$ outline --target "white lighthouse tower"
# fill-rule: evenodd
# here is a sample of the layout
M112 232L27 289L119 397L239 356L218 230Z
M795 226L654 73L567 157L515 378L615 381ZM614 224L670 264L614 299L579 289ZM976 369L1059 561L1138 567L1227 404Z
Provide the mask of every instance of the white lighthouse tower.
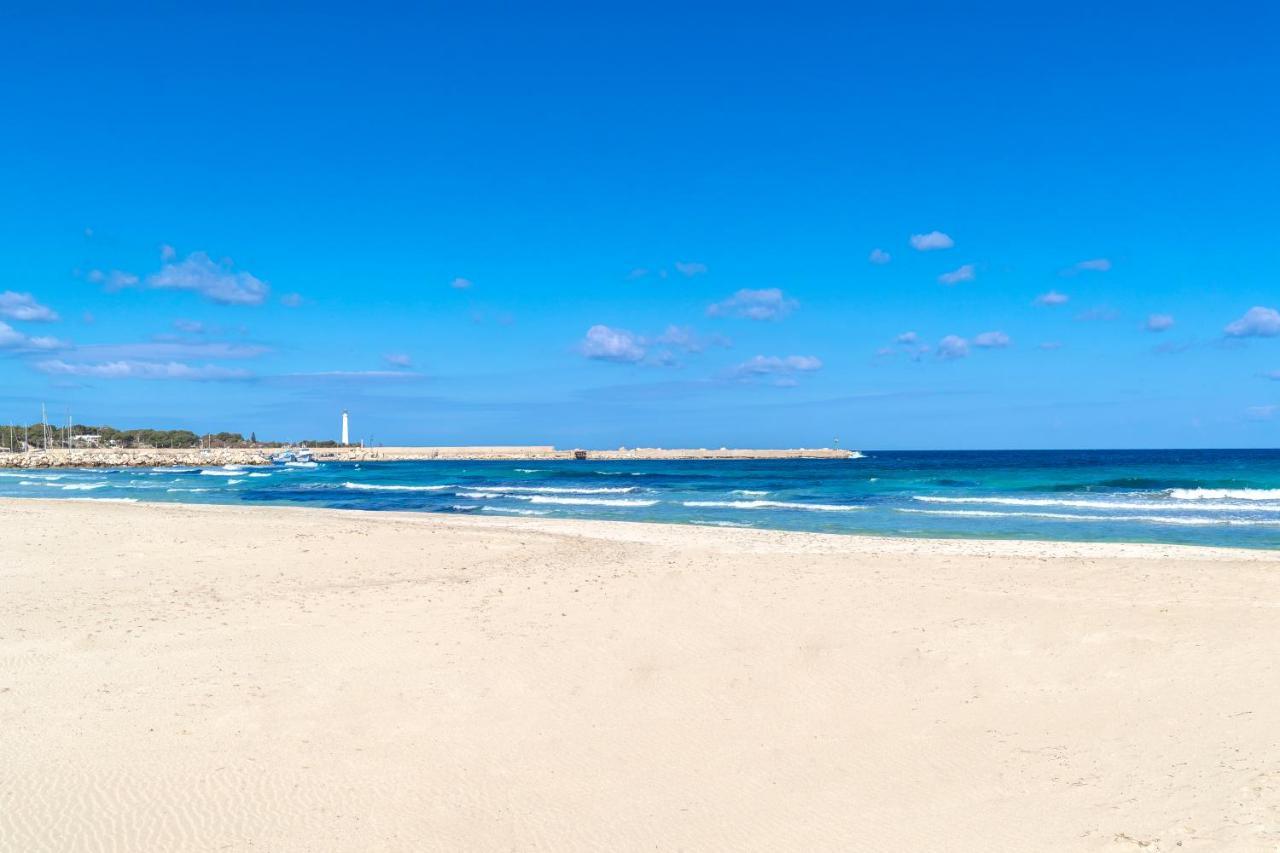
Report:
M348 411L343 409L342 415L341 436L341 444L345 446L349 444L349 424Z

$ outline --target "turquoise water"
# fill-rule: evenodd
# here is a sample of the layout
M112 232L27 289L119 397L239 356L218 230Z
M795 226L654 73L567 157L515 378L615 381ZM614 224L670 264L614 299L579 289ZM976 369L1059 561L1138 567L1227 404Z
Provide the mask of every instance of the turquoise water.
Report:
M649 462L439 462L323 463L314 467L0 470L0 496L169 502L276 504L354 509L606 519L887 535L1182 543L1263 548L1280 547L1280 451L1233 451L867 452L863 458L844 460Z

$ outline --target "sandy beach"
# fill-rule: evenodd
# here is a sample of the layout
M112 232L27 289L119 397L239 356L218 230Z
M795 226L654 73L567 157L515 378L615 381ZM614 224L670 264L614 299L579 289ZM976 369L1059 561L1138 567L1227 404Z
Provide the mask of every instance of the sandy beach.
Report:
M0 577L0 850L337 850L856 850L860 851L1273 850L1280 844L1280 554L1171 546L909 540L592 521L479 518L276 508L7 500Z

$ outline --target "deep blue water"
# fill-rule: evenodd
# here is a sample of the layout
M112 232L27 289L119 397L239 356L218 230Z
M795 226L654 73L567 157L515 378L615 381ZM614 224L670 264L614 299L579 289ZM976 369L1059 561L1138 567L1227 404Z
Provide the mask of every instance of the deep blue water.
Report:
M873 452L854 460L646 462L635 461L323 463L314 468L275 466L269 468L0 470L0 496L218 503L287 504L351 509L589 518L889 535L1183 543L1262 548L1280 547L1280 450L1250 451L1095 451Z

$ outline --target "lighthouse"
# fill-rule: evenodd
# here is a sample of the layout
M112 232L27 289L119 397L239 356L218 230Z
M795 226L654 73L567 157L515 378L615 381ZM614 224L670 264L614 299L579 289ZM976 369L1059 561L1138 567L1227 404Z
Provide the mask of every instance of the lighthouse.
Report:
M342 413L341 432L341 444L345 446L349 444L349 424L348 411L344 409Z

